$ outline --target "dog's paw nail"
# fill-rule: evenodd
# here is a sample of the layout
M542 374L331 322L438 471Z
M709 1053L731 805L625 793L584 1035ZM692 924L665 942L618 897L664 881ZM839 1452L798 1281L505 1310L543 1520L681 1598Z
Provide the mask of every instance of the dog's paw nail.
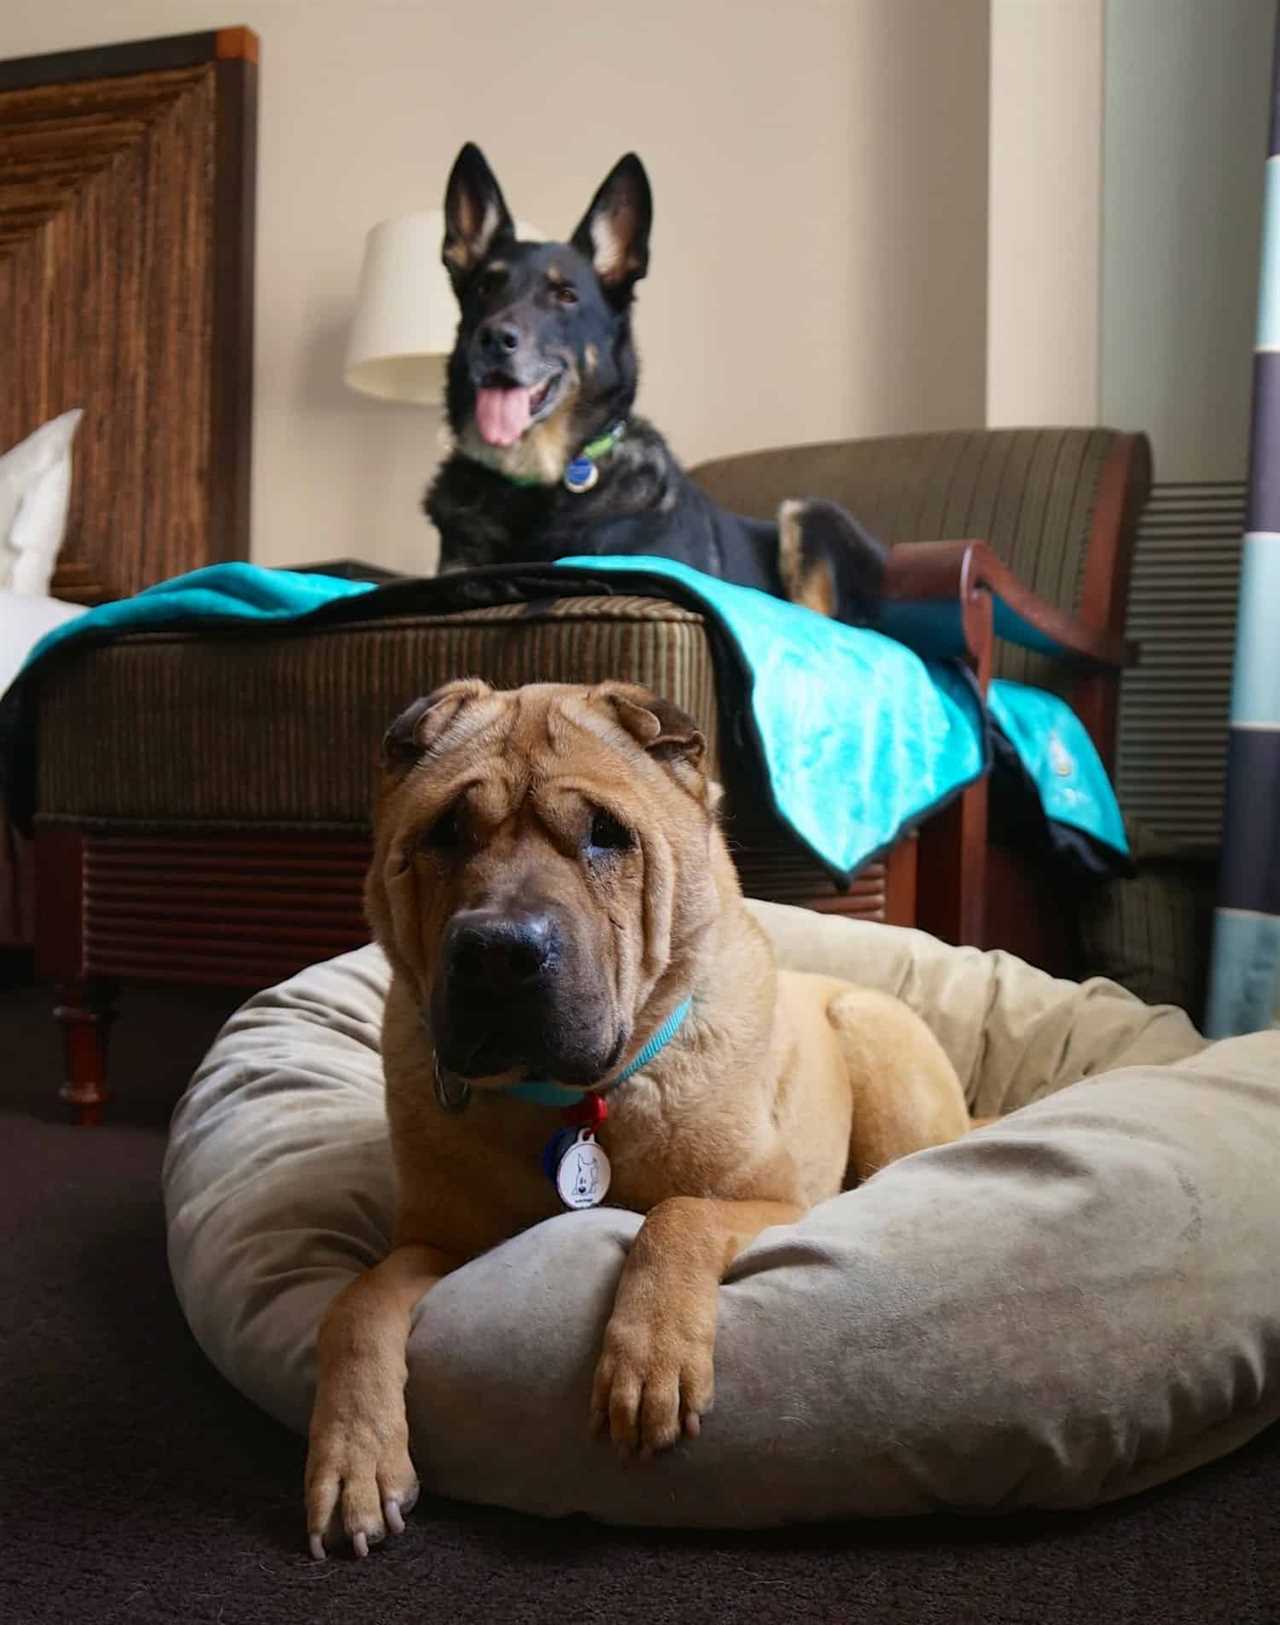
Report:
M696 1412L687 1412L684 1418L683 1426L686 1437L690 1439L695 1439L699 1437L701 1428L700 1414Z
M319 1533L310 1533L309 1538L309 1546L310 1554L313 1560L321 1562L325 1561L327 1556L323 1535Z
M405 1525L400 1506L396 1499L388 1497L384 1502L383 1506L384 1518L390 1533L397 1536L403 1534Z
M358 1532L353 1536L352 1545L356 1557L362 1559L367 1558L369 1551L368 1539L364 1532Z

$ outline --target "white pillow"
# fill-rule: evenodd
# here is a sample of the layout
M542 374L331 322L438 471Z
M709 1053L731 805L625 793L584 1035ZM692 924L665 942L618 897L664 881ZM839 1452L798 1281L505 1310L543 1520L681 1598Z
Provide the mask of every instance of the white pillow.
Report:
M46 594L64 534L70 496L72 440L84 411L77 407L48 422L0 457L0 590L26 594Z
M55 627L86 612L82 607L41 595L0 591L0 697L7 690L25 661L30 651L43 636Z

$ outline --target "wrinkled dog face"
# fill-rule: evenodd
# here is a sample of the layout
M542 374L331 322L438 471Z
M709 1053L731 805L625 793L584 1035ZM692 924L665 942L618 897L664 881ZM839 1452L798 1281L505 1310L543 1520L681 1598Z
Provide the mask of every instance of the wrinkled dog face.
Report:
M536 1076L586 1088L617 1067L653 992L695 952L715 916L717 900L709 861L714 791L699 769L705 743L691 719L642 689L615 682L588 688L545 684L499 693L475 679L450 683L408 709L387 734L374 859L365 892L370 922L396 968L414 987L442 1067L483 1086Z

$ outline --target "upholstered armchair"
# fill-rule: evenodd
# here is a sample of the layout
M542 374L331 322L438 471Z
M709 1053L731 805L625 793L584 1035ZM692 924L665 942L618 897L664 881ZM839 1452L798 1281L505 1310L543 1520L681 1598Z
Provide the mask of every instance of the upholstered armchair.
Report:
M785 497L799 494L840 502L890 546L888 629L909 638L914 630L937 650L965 657L983 687L993 675L1052 690L1067 699L1085 724L1106 768L1113 768L1120 674L1138 653L1124 636L1135 528L1151 484L1151 456L1146 436L1104 429L1042 428L914 434L774 449L705 462L690 472L722 504L746 515L767 517ZM1052 876L988 837L988 784L975 785L921 831L915 920L948 940L1006 947L1057 971L1069 970L1070 947Z

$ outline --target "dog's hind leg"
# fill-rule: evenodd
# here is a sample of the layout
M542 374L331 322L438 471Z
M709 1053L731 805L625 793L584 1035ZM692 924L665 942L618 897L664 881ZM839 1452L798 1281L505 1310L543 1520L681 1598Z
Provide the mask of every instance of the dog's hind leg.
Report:
M778 509L778 568L787 598L824 615L853 625L871 625L878 619L887 550L839 504L813 499L787 499Z
M909 1007L877 991L852 986L833 1000L827 1013L843 1055L853 1102L848 1172L858 1183L902 1156L960 1138L972 1128L964 1093L953 1065L930 1028Z

